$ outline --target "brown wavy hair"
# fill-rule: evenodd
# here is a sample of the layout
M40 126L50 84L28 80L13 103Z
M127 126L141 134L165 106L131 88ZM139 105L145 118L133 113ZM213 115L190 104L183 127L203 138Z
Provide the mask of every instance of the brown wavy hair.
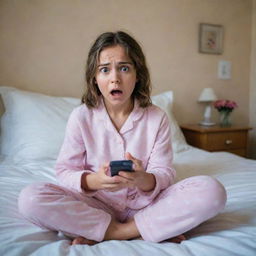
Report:
M122 31L116 32L106 32L100 35L96 40L92 46L88 54L87 62L86 67L86 89L85 93L82 97L82 103L85 103L89 108L93 108L99 106L99 100L101 93L97 86L95 78L96 74L97 66L100 54L103 49L107 47L118 45L123 46L127 54L132 61L135 68L137 77L137 81L134 90L132 94L132 98L138 100L140 107L144 108L150 106L151 104L150 94L152 89L151 84L149 72L146 64L146 60L143 52L140 46L136 41L136 40L126 33Z

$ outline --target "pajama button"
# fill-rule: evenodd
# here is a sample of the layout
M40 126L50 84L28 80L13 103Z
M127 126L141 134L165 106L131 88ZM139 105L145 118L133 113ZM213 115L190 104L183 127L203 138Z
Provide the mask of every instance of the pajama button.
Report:
M119 144L122 144L124 142L122 140L118 139L115 141Z

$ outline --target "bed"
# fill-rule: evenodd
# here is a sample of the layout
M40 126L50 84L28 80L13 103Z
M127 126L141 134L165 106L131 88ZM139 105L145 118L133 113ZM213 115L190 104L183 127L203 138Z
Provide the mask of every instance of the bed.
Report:
M82 245L70 246L70 239L60 232L44 230L24 220L17 210L17 197L22 188L29 184L40 181L56 183L53 167L64 135L66 123L71 110L81 102L77 98L56 97L20 90L10 87L1 86L0 91L4 112L1 118L0 193L0 255L8 256L47 255L59 255L64 256L69 255L104 256L155 256L236 256L256 256L256 161L247 159L226 152L211 153L188 146L172 112L172 103L173 99L171 90L152 97L153 102L167 112L169 118L172 134L172 143L174 154L174 166L177 171L177 181L189 176L205 174L217 178L226 188L228 197L227 204L224 210L217 216L205 222L187 233L188 239L180 244L168 243L152 243L139 240L125 241L106 241L92 246Z

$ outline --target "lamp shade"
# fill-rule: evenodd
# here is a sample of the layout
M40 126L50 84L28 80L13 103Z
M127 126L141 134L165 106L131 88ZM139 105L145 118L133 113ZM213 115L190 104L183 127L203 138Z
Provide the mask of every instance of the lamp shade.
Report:
M199 97L198 101L201 102L209 102L217 100L217 97L213 89L211 88L204 88Z

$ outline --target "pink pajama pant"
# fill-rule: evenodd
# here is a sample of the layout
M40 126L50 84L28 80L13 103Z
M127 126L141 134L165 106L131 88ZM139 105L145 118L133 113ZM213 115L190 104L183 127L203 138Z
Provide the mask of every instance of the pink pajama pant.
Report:
M104 202L102 202L95 198L86 196L83 194L74 192L53 184L45 183L31 185L22 190L20 194L18 203L20 211L26 219L43 228L57 231L61 231L73 237L82 236L88 239L98 241L102 241L112 218L124 222L128 219L134 217L136 225L143 239L147 241L159 242L181 234L189 230L217 214L224 208L226 201L226 193L224 187L215 179L208 176L195 176L180 181L164 190L147 206L137 211L126 207L125 211L119 212Z

